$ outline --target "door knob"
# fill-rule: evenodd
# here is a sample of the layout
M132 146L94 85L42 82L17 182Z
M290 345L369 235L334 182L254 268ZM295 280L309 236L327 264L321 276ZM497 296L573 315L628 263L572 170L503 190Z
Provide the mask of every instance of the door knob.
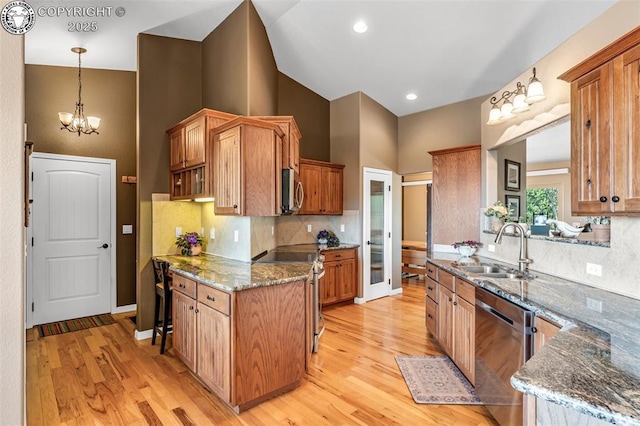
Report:
M105 243L100 246L96 248L99 248L106 249L110 246L106 243Z

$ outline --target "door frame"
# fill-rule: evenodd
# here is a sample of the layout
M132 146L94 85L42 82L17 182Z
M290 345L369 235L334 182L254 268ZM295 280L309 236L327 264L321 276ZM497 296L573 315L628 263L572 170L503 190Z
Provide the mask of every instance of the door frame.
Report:
M33 168L32 161L35 159L44 159L106 164L110 166L111 179L110 182L110 202L111 206L110 217L110 233L112 253L110 257L110 271L111 275L110 286L110 305L112 313L117 311L117 272L116 267L117 253L116 214L117 216L116 201L116 159L110 159L57 154L37 152L33 152L30 157L29 162L30 177L29 186L29 193L33 197ZM25 323L25 329L33 328L33 313L30 305L33 301L33 248L30 242L33 235L33 221L30 219L25 235L26 254L25 259L26 288L25 291L25 310L26 314Z
M392 240L390 236L393 222L392 217L393 185L393 172L390 170L379 169L367 167L363 167L362 194L362 245L363 249L362 264L362 298L356 302L363 303L376 299L367 299L366 288L368 284L365 279L365 275L367 267L365 263L365 254L364 252L368 235L366 234L367 228L367 221L366 216L369 208L368 195L365 191L365 184L368 173L376 173L384 175L389 179L389 184L391 188L384 202L385 215L384 232L388 235L384 239L385 243L384 260L384 267L385 273L384 280L387 280L387 296L393 295L392 286L392 269L393 265L392 258Z

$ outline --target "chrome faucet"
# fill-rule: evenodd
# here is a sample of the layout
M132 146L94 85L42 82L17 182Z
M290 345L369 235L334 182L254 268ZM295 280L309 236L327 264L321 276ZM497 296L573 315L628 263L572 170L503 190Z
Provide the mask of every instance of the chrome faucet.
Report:
M525 231L521 225L517 223L512 222L502 225L495 240L495 243L500 244L502 240L502 236L506 228L513 226L518 232L520 241L520 250L518 264L518 268L521 273L527 273L528 268L528 264L532 263L533 261L527 258L527 247Z

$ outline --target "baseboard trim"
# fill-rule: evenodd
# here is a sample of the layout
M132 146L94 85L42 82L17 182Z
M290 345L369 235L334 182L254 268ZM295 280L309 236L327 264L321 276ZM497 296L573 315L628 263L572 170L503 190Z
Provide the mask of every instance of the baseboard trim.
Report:
M360 298L356 297L355 299L354 297L354 303L357 304L362 304L366 303L366 300L364 298Z
M134 336L136 340L143 340L151 338L153 333L153 329L152 329L141 331L135 330Z
M400 287L401 288L391 289L390 294L391 296L401 294L403 293L403 289Z
M137 310L137 304L131 304L129 305L119 306L112 309L112 314L117 314L135 311Z

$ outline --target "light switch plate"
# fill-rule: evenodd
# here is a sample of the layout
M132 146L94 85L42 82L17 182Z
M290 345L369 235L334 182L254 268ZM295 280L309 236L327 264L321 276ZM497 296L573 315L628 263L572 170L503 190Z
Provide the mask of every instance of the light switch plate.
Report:
M598 264L588 263L586 265L586 273L592 275L601 277L602 275L602 266Z
M307 232L310 233L312 232L312 227L309 223L307 226Z
M239 232L238 230L234 230L234 242L238 242L239 240Z
M206 235L203 233L205 232L203 227L200 228L200 234L198 234L202 236Z
M271 226L271 235L274 236L274 232L275 232L274 226Z
M175 235L176 237L180 237L182 234L182 228L180 227L176 227L175 230Z
M216 229L212 228L210 230L210 239L213 240L215 239L215 230Z
M124 224L126 225L122 225L122 233L125 234L132 234L133 232L133 226L130 224Z
M340 232L344 233L345 231L345 226L344 224L340 224Z
M495 252L495 245L491 244L488 244L487 249L490 252Z

